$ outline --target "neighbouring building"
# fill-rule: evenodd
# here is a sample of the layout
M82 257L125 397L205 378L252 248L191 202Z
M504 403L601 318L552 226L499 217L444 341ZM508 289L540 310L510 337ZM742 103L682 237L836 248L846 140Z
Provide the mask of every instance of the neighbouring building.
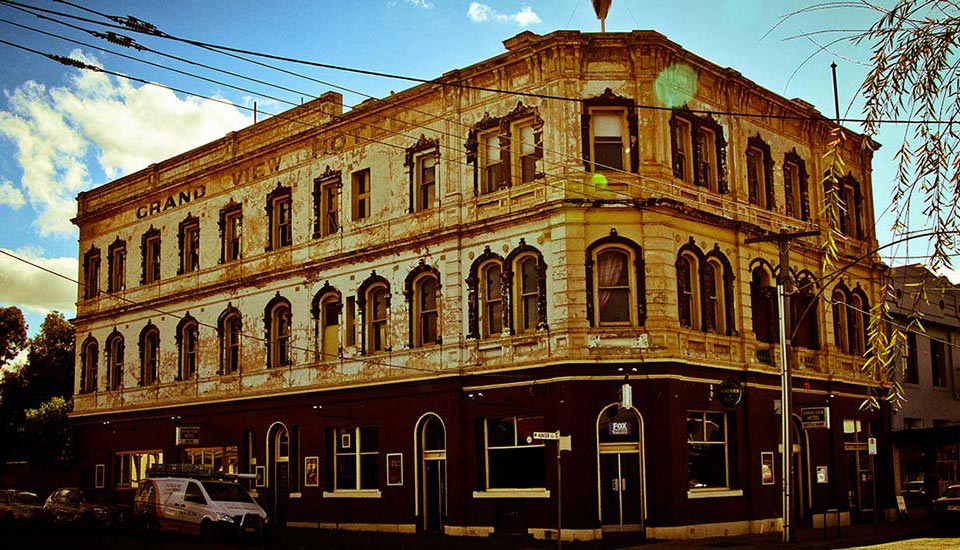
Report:
M908 482L924 481L927 500L939 496L945 487L960 482L958 467L960 460L960 386L957 381L960 370L960 355L955 351L960 342L960 289L944 277L937 276L921 265L907 265L891 268L890 273L895 295L888 298L891 317L905 332L906 344L902 368L899 373L905 400L892 416L894 465L897 493L909 489Z
M527 31L505 41L506 53L347 111L335 92L78 196L82 292L78 300L75 426L83 482L132 491L153 462L191 462L258 475L251 485L276 520L291 525L476 536L510 533L556 538L558 478L556 433L573 438L562 456L563 538L592 539L623 530L671 539L775 530L780 524L778 315L774 287L779 272L776 244L744 241L785 230L826 230L820 174L830 123L807 103L779 96L651 31L600 34L560 31L541 36ZM822 237L807 237L792 245L790 275L795 281L791 359L795 372L794 494L799 521L816 524L828 508L840 508L842 522L867 518L876 507L874 475L890 478L890 459L867 460L867 437L889 446L889 416L859 408L872 387L861 374L869 310L882 286L873 221L870 148L852 131L844 145L840 252L844 262L866 257L840 275L823 271ZM829 428L802 427L802 408L829 410Z

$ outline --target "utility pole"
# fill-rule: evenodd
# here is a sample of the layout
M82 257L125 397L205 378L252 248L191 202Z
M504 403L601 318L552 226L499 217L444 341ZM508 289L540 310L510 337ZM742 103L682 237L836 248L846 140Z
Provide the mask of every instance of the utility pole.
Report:
M779 269L777 278L780 356L781 366L781 439L782 444L781 463L782 497L782 542L793 542L791 489L791 464L792 456L791 431L791 408L792 382L788 354L790 322L787 312L790 305L790 294L793 290L789 264L789 250L791 242L799 238L820 235L820 230L791 232L781 228L780 233L759 237L745 238L745 244L764 242L777 242L779 254Z

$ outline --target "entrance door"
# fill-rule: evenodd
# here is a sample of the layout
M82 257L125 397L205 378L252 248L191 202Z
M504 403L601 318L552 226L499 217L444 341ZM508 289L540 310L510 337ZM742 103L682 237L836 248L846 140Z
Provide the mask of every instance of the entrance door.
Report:
M620 532L629 531L642 531L644 520L644 491L642 469L642 419L633 409L621 409L616 405L611 405L602 412L598 421L599 506L601 523L604 531Z
M420 528L427 532L442 532L446 507L446 464L445 429L440 419L436 415L430 414L422 419L418 426L418 437L419 449L418 466L420 474L420 487L419 492L421 517Z
M269 446L268 453L272 460L269 482L269 491L272 497L269 502L272 508L271 513L271 521L278 526L285 526L290 493L290 439L287 429L281 425L275 425L271 430L268 442Z

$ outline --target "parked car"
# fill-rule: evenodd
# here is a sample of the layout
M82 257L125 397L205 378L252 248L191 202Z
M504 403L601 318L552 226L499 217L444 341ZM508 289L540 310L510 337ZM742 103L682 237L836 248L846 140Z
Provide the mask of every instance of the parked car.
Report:
M169 531L201 536L205 541L224 536L246 536L258 538L266 535L268 520L267 514L244 487L234 482L221 479L204 479L177 477L153 477L141 482L134 500L134 512L137 524L143 533L148 535L156 531Z
M85 528L109 528L125 526L129 521L131 514L131 506L116 503L111 492L101 489L61 488L54 491L46 500L43 506L44 517L55 525L64 526L77 526Z
M914 481L909 481L905 483L901 492L908 509L922 508L929 502L926 493L925 482L921 480Z
M12 489L0 490L0 523L7 525L29 525L39 523L42 517L42 502L36 494L29 492Z
M942 496L933 502L933 518L938 527L945 528L957 528L960 524L960 485L950 485L944 491Z

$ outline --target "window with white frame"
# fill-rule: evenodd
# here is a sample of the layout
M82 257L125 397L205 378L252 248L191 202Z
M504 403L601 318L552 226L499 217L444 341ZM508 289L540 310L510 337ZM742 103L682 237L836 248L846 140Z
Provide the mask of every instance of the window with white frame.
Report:
M594 276L594 283L596 287L594 311L598 314L598 325L603 326L630 325L635 322L633 313L636 309L636 291L631 284L631 270L630 251L617 247L606 247L596 253L596 258Z
M380 461L378 443L378 428L374 426L355 426L335 429L332 443L334 447L334 491L376 490L380 488Z
M421 155L416 158L415 199L415 211L421 211L434 207L437 197L437 154L433 153L429 153Z
M362 170L352 173L352 220L356 221L365 219L370 216L371 198L370 199L371 187L371 183L370 168Z
M484 194L496 191L500 188L501 176L501 154L499 128L497 127L479 135L480 186L480 193Z
M437 306L438 292L438 282L436 276L432 274L425 274L416 279L414 283L413 312L414 325L413 347L421 347L436 344L438 340L438 310Z
M118 332L114 331L108 338L106 343L107 353L107 390L114 390L122 387L124 354L124 340L122 335Z
M480 268L480 302L482 307L480 308L481 336L485 338L501 336L503 329L502 270L501 262L497 260L492 260L483 264Z
M623 170L626 165L625 158L627 154L625 144L629 142L626 121L626 109L614 108L595 108L590 110L591 122L590 134L592 147L593 171L616 170Z
M514 185L534 181L537 176L537 159L534 123L534 119L526 119L511 124L511 155L512 177Z
M689 489L730 488L729 445L727 415L722 412L698 411L687 411L687 447L688 457Z
M377 353L387 351L388 344L387 333L387 321L389 306L389 289L384 285L378 285L371 288L367 293L366 306L367 353Z
M290 342L292 322L291 305L284 299L279 299L268 305L267 315L268 323L268 369L287 365L292 362L290 351Z
M141 370L140 385L146 386L151 385L157 382L158 378L160 347L160 336L159 329L152 324L148 324L141 333L140 341L141 361Z
M180 256L180 265L179 274L188 273L200 270L200 232L199 219L189 215L179 226Z
M179 324L177 336L178 350L178 380L188 380L194 378L197 372L199 332L199 325L195 319L187 315Z
M239 311L231 307L222 314L219 320L218 325L220 357L220 370L219 374L233 374L239 370L242 326L242 319Z
M514 285L515 293L515 331L519 333L532 332L536 330L538 323L539 292L537 266L538 262L537 257L531 254L526 254L519 257L516 262L515 274L516 280Z
M525 489L546 487L546 449L543 441L532 438L534 432L546 430L543 416L511 416L486 418L484 422L484 453L486 476L486 489Z

